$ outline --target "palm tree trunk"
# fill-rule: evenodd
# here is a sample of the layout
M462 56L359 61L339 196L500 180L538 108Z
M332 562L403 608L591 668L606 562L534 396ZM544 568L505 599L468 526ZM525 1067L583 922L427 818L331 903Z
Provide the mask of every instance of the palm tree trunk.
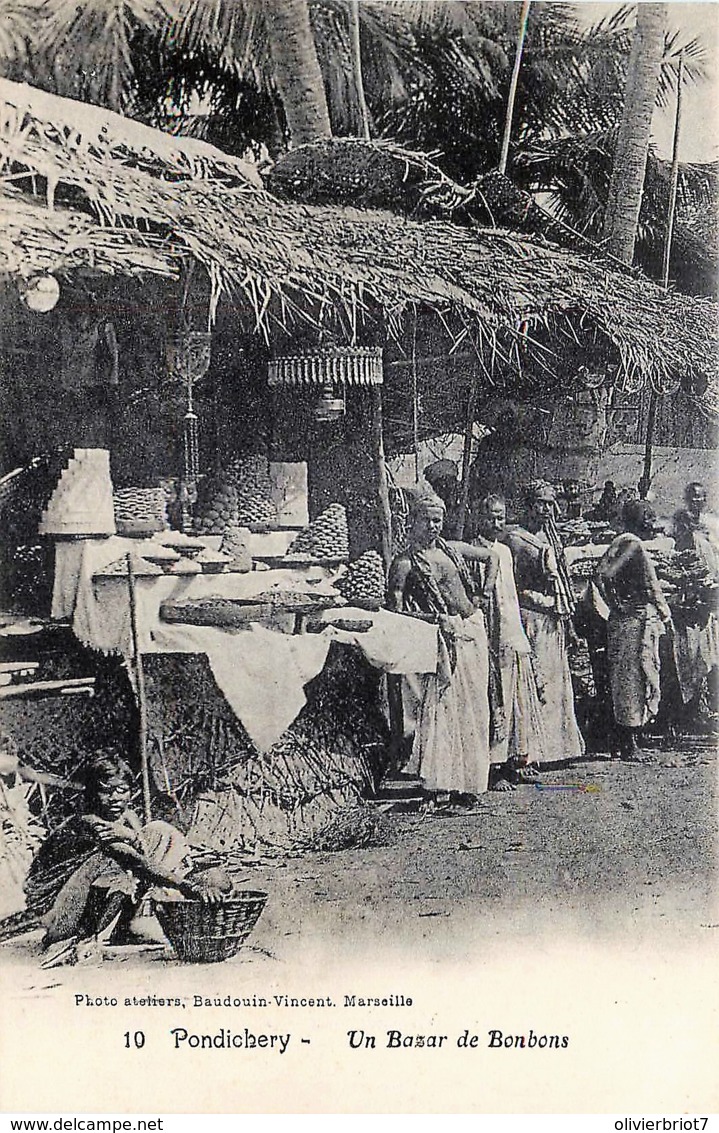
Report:
M667 5L663 3L652 3L644 1L638 4L637 18L629 64L623 114L614 160L604 225L604 234L608 251L623 262L632 263L643 190L652 119L663 52Z
M310 23L307 0L262 0L268 34L273 72L285 113L292 145L296 146L322 138L330 138L332 134L326 97Z

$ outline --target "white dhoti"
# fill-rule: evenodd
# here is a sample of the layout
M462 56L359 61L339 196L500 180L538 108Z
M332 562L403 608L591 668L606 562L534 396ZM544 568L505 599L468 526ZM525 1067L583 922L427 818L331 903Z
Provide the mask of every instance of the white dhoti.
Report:
M488 691L489 669L487 638L483 614L479 611L467 619L452 619L456 629L456 666L448 681L444 666L438 665L438 673L422 677L422 698L416 725L412 754L407 770L420 778L427 790L448 791L477 795L487 791L489 776L489 714Z
M541 706L539 699L530 656L512 651L502 651L499 658L505 725L503 737L493 742L489 751L492 764L501 764L514 757L521 762L539 763L548 761L548 746L544 731Z
M580 758L584 752L584 743L575 717L574 700L563 621L552 614L524 609L522 613L525 630L530 645L540 700L542 733L544 738L544 748L540 762L549 763Z
M712 612L706 625L702 627L682 624L677 618L672 643L678 678L683 702L688 705L698 694L705 679L712 669L719 666L719 618Z

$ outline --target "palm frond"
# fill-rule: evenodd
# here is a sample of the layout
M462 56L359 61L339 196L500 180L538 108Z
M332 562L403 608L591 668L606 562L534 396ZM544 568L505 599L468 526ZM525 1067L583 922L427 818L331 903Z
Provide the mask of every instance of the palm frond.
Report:
M677 88L680 57L684 59L683 80L685 85L700 84L708 79L709 73L709 56L706 48L699 38L684 39L680 31L675 30L665 35L665 45L659 79L657 102L663 108L668 107Z
M82 4L73 0L41 0L38 6L39 26L33 38L39 52L52 60L53 71L60 93L82 98L119 110L131 104L135 75L131 46L132 38L138 28L155 26L164 16L165 11L162 0L83 0Z
M160 30L160 44L173 51L182 50L190 56L200 55L212 60L217 66L244 78L249 78L262 89L267 89L270 82L268 67L269 49L260 0L243 0L239 3L229 3L224 0L165 0L173 19Z
M29 45L33 38L36 26L33 8L26 0L5 0L0 17L0 70L7 76L19 65L25 62L28 56Z

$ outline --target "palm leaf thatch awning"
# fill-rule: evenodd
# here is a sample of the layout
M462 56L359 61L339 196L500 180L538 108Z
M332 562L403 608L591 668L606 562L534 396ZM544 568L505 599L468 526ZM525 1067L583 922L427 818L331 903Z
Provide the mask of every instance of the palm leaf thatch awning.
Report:
M0 271L28 276L40 271L65 272L85 265L109 273L177 275L181 258L189 254L206 267L211 279L215 304L222 292L242 291L254 310L257 326L266 332L273 318L286 323L295 315L326 322L339 313L352 335L362 320L378 313L396 330L407 308L422 304L464 324L476 343L510 352L536 332L575 334L588 324L613 344L624 378L648 380L663 391L688 374L701 374L711 404L719 408L716 372L716 308L712 302L679 295L543 240L494 229L463 228L437 219L421 222L374 210L302 205L280 201L262 187L255 168L199 141L164 134L110 112L0 79Z

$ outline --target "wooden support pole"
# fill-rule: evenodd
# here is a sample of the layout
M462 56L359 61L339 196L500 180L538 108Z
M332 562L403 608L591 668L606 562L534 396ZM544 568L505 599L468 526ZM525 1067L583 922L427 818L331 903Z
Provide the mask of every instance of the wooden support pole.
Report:
M682 50L679 60L677 78L677 96L674 127L671 175L666 234L663 252L662 284L666 291L669 283L671 248L672 244L678 187L680 134L682 110L682 86L684 74L684 53ZM659 396L656 390L652 389L648 408L643 471L639 486L640 497L646 500L651 484L654 436Z
M419 403L418 380L416 346L417 322L416 306L414 310L412 344L411 370L412 386L412 424L415 483L418 484L420 479L419 464Z
M651 483L654 432L659 395L653 388L650 394L645 441L643 472L638 486L640 497L646 500Z
M138 625L136 583L131 555L128 551L126 558L128 576L131 629L139 711L139 739L144 819L147 824L151 819L150 782L147 743L148 724L147 719L147 706L143 664Z
M392 561L392 522L389 495L389 485L385 460L383 434L381 389L380 385L370 385L371 409L371 434L372 454L377 478L378 496L378 509L382 556L387 571Z
M462 464L462 473L457 538L463 538L468 508L470 483L470 472L474 432L474 425L478 392L478 373L475 365L472 370L471 384L468 398Z
M679 59L677 79L677 97L674 128L670 191L667 224L663 256L662 282L664 287L668 287L670 268L670 261L678 187L679 171L679 158L680 136L682 109L682 86L684 74L684 52L682 51Z
M402 678L400 674L387 673L386 678L390 735L389 748L389 770L390 774L398 771L400 767L404 734L404 717L402 691Z
M509 91L499 165L499 170L502 174L506 173L511 135L515 101L520 71L522 56L528 21L531 0L523 0L520 16L520 23L515 56Z
M380 524L382 555L386 571L389 570L393 555L392 520L389 496L389 486L385 459L383 435L381 385L371 385L370 390L372 414L371 421L371 437L373 457L376 469L378 489L378 508ZM395 674L387 674L387 693L390 731L389 752L389 768L390 774L398 769L404 726L401 677Z
M355 89L357 99L359 120L359 135L368 141L371 137L370 122L363 77L361 54L359 0L352 0L349 11L350 19L352 55L352 61Z

